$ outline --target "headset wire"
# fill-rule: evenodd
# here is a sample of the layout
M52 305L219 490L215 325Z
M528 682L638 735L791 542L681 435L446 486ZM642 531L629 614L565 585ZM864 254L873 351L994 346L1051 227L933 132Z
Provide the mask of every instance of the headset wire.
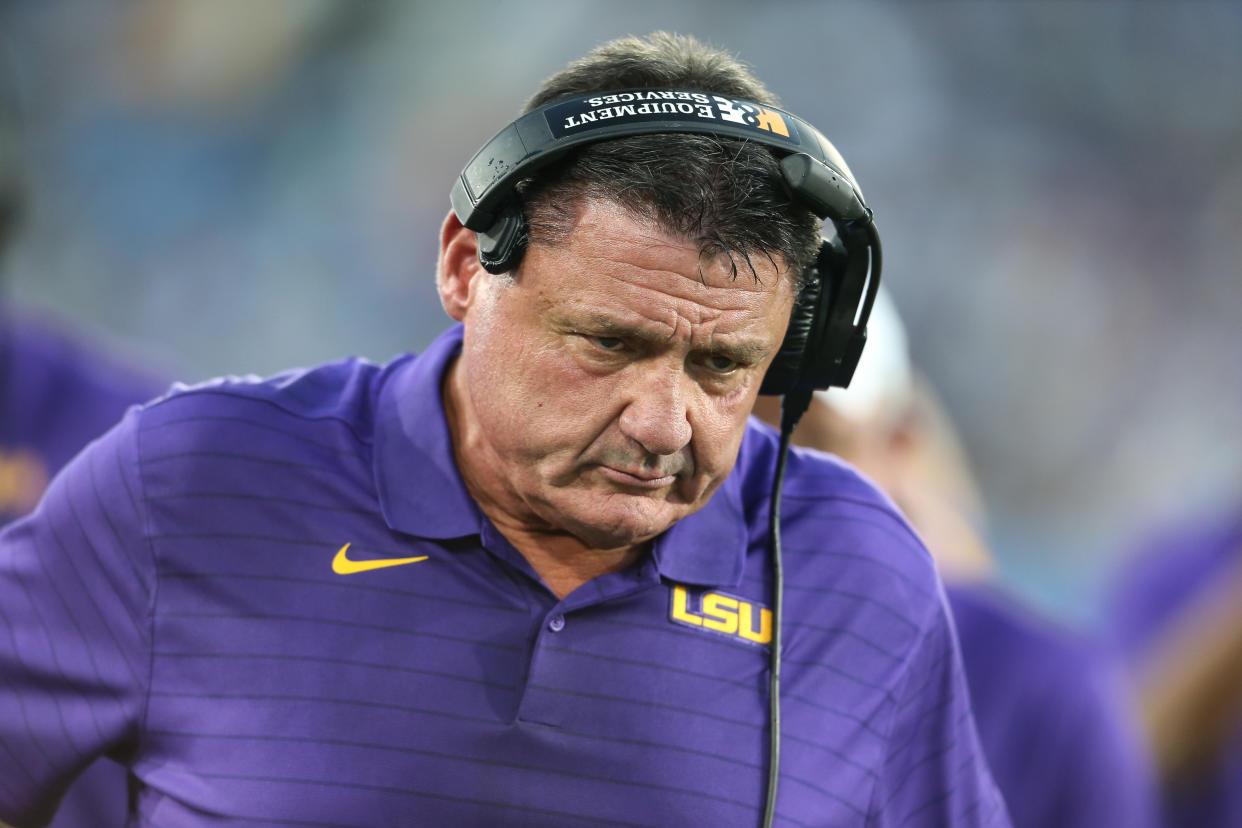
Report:
M771 828L774 822L780 770L781 723L780 689L781 673L781 651L784 581L780 533L780 506L786 465L793 433L799 420L810 404L813 391L800 389L786 393L782 400L781 431L769 511L769 527L772 605L772 629L769 656L769 759L763 828Z

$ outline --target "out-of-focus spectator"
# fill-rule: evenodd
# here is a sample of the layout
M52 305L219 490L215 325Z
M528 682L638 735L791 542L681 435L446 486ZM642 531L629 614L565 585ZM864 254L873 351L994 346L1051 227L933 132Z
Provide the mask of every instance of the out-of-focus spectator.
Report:
M67 324L36 317L9 306L0 281L0 527L34 507L50 477L90 440L112 426L128 406L158 394L164 386L152 369L122 358L97 341L71 333ZM0 41L0 278L8 277L7 254L23 223L27 202L18 93L13 79L13 66L4 41Z
M88 442L114 424L130 405L150 399L167 387L154 370L139 366L95 337L73 331L66 321L40 317L7 306L0 298L0 526L33 509L50 477Z
M1111 622L1139 689L1145 723L1161 775L1166 825L1177 827L1220 828L1242 825L1242 508L1180 521L1148 534L1113 584Z
M850 389L819 392L794 434L795 443L830 452L859 467L895 499L927 543L942 575L959 636L979 734L999 788L1005 796L1016 828L1125 826L1139 828L1155 825L1156 807L1151 770L1122 675L1104 648L1036 613L999 585L982 535L983 509L964 450L947 415L929 386L916 377L909 360L904 328L888 293L882 290L870 323L868 344ZM778 402L761 397L755 413L772 423L778 422Z
M83 446L115 423L129 406L155 396L167 386L151 371L140 369L121 358L107 355L101 344L49 321L32 319L8 307L0 311L0 526L32 509L49 479ZM69 792L51 828L107 828L125 824L126 775L122 766L102 759L94 764Z
M94 337L72 329L66 321L36 316L8 305L0 290L0 527L34 508L50 478L86 444L112 426L129 406L157 396L167 385L157 370ZM65 799L51 828L107 828L125 823L126 775L119 765L102 759L90 768ZM20 227L26 200L22 176L21 147L15 91L0 80L0 273L8 246Z

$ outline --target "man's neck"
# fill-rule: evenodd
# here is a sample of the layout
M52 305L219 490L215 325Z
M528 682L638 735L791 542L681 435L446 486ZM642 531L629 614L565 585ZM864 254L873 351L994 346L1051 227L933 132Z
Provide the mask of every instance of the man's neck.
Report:
M649 541L628 546L606 549L594 548L570 533L539 525L535 521L523 522L514 516L518 509L507 509L478 481L485 478L487 463L480 458L478 452L469 450L472 438L463 424L462 407L469 405L468 395L460 384L464 381L455 364L448 371L442 387L442 398L455 461L466 488L481 510L493 525L523 556L551 591L561 599L592 578L629 567L651 547Z
M552 535L532 533L500 525L489 515L500 532L523 556L557 598L562 599L584 583L598 576L627 568L640 558L650 547L650 542L620 549L602 550L590 548L574 537L567 535Z

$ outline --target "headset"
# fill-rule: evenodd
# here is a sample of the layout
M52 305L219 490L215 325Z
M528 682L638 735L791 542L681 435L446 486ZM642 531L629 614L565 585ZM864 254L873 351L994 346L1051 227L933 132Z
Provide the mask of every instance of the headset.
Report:
M517 185L541 169L583 145L641 134L694 133L751 141L769 148L777 159L783 184L796 200L835 228L834 237L822 239L812 270L798 294L783 343L764 378L759 393L782 396L781 437L769 512L772 576L773 629L769 665L769 763L763 826L773 824L779 775L781 631L783 592L779 518L781 493L791 435L815 390L848 386L866 341L866 327L879 287L883 255L872 214L843 158L832 144L810 124L782 109L699 90L675 88L645 88L601 92L564 99L533 109L502 129L474 156L451 187L451 206L464 227L477 232L480 262L487 271L500 274L518 265L528 236Z

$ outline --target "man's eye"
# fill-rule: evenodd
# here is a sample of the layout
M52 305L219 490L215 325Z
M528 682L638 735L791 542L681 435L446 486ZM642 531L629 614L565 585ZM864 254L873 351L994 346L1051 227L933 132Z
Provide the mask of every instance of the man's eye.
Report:
M589 337L593 343L604 350L614 352L622 350L625 346L623 340L617 337L597 336Z
M725 374L730 373L740 366L737 361L721 355L714 355L708 357L705 361L706 367L713 372L721 374Z

